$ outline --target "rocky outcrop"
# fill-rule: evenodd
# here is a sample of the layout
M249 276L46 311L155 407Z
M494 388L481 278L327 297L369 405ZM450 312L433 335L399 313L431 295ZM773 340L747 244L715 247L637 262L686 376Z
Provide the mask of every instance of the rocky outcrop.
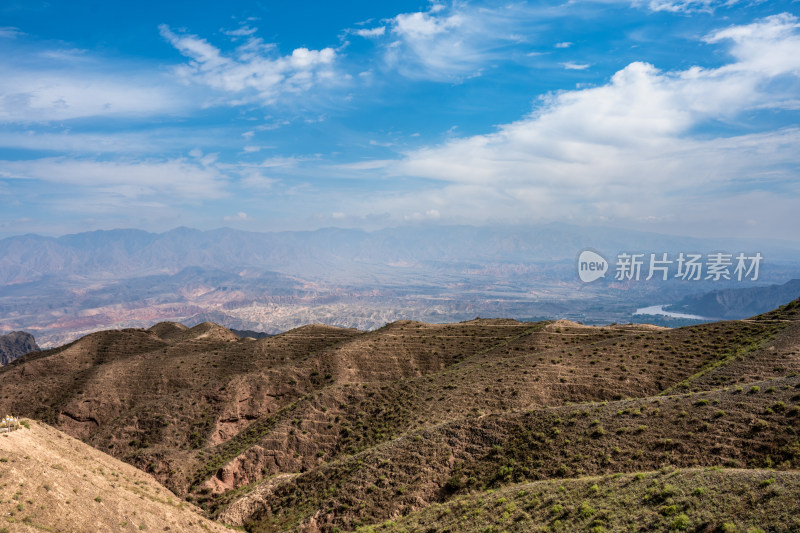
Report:
M21 331L15 331L5 335L0 336L0 365L5 365L18 358L28 353L40 350L33 336L29 333Z

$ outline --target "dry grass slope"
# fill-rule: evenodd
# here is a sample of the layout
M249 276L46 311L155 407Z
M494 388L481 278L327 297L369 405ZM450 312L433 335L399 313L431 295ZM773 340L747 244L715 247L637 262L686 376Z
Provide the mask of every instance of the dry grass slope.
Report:
M0 531L55 531L59 532L140 531L216 532L227 531L224 526L206 519L194 508L157 483L152 477L40 422L29 421L26 428L0 436Z

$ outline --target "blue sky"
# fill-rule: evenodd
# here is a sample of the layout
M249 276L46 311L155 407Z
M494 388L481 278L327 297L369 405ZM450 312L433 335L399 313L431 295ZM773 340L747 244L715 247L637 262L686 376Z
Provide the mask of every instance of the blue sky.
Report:
M134 3L10 0L0 8L0 237L31 232L50 234L127 227L161 231L182 225L206 229L224 226L259 231L335 226L373 228L403 224L494 224L555 222L623 227L689 235L800 238L800 5L797 1L707 0L599 0L547 2L194 2Z

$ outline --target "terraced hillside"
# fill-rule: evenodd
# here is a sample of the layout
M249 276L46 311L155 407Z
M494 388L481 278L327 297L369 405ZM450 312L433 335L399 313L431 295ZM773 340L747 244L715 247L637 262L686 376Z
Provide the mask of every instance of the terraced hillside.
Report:
M530 323L495 319L440 325L398 321L370 333L324 326L308 326L262 340L243 339L210 322L191 329L166 322L147 329L95 333L62 348L30 355L0 370L0 409L44 420L92 445L149 472L181 496L204 507L213 518L254 531L345 531L375 525L416 531L446 523L454 530L472 527L529 530L532 526L622 529L619 507L642 497L629 483L614 490L624 495L615 500L598 491L587 505L603 504L608 512L587 514L562 502L563 514L519 500L514 511L478 513L496 493L537 491L537 502L548 502L564 484L568 493L589 479L628 480L637 473L677 468L678 479L720 475L743 492L773 469L786 472L780 502L800 493L795 477L800 461L800 300L750 320L713 323L671 330L639 325L586 326L566 321ZM686 515L693 525L725 526L724 505L717 512L697 498L697 505L674 501L675 513L655 507L649 523L667 527L666 517ZM747 520L731 517L733 527L749 527ZM468 508L477 515L474 521L462 519ZM438 513L460 513L447 521Z

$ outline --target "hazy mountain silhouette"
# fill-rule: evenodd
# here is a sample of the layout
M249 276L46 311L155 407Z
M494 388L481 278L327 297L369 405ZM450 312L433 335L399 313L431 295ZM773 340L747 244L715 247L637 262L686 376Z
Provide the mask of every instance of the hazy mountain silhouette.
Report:
M677 303L665 309L669 311L681 312L719 319L739 319L766 312L800 297L800 279L795 279L781 285L735 289L725 289L702 294L687 296Z

